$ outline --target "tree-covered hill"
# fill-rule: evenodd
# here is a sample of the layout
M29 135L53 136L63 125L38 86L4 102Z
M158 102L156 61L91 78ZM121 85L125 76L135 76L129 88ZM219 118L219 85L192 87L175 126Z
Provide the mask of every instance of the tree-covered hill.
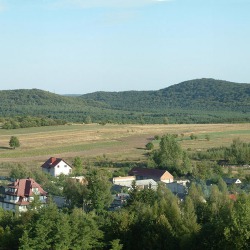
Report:
M125 110L148 111L165 110L169 108L189 110L224 111L235 111L246 112L250 110L250 84L243 84L211 79L198 79L183 82L157 91L137 91L115 92L99 92L83 95L82 97L89 100L100 101L107 104L111 108Z
M165 122L178 123L207 123L230 122L250 122L250 84L243 84L211 79L198 79L196 80L187 81L156 91L136 91L114 92L97 92L83 95L63 96L36 89L26 90L22 89L18 90L10 90L0 91L0 117L27 116L46 116L50 118L69 121L84 122L87 117L91 117L92 122L110 122L129 123L161 123Z

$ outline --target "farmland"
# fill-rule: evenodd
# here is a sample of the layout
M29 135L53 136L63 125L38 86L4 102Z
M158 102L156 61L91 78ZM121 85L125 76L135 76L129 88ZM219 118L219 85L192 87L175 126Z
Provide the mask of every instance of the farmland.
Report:
M145 152L145 144L149 141L153 139L155 135L174 134L178 134L178 139L182 147L191 151L203 150L209 148L229 145L233 139L238 138L246 142L250 142L250 124L193 124L145 125L136 125L132 124L126 125L108 124L104 126L97 124L84 125L82 124L72 124L70 125L10 130L0 130L0 163L23 163L36 168L50 156L61 157L71 162L74 157L79 156L85 159L91 160L104 156L110 160L115 161L142 161L146 159ZM9 148L9 142L10 136L17 136L21 142L21 147L14 150ZM189 139L191 134L197 135L197 139L193 140ZM206 134L211 139L205 140ZM155 141L156 148L159 141ZM3 166L0 170L6 171Z

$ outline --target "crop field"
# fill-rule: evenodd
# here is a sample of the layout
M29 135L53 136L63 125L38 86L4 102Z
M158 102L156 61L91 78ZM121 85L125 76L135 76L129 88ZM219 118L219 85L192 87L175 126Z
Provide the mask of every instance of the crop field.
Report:
M93 159L97 157L105 157L113 161L142 161L146 159L145 152L145 144L154 138L155 135L174 134L178 134L178 139L183 148L193 151L202 150L213 147L225 146L231 144L233 139L238 138L246 142L250 142L250 124L180 124L158 125L135 125L131 124L125 125L107 124L106 126L95 124L86 125L82 124L74 124L70 125L48 127L30 128L11 130L0 130L0 163L23 163L35 167L39 166L48 158L52 156L63 158L71 163L73 158L79 156L84 159ZM9 140L11 136L17 136L21 144L20 148L12 149L9 146ZM195 141L190 139L191 133L198 137ZM208 134L210 140L205 140ZM155 141L156 148L159 141Z

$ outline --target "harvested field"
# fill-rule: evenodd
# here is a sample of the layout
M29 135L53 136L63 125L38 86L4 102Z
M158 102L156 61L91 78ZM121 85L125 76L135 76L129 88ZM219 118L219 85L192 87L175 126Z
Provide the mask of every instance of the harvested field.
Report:
M90 158L105 155L110 159L115 160L138 161L145 160L145 144L157 135L163 135L168 133L177 134L181 144L185 148L191 150L201 150L213 147L225 146L230 144L234 138L239 138L246 142L250 142L250 124L201 124L139 125L120 125L112 124L102 125L93 124L89 125L69 125L52 127L30 128L11 130L0 130L0 163L6 162L27 163L37 165L44 161L50 156L61 157L71 161L74 157L79 156L86 158ZM21 147L14 150L9 148L9 140L12 135L17 136L21 142ZM189 139L191 134L197 135L197 139L193 140ZM209 141L204 138L207 134L210 139Z

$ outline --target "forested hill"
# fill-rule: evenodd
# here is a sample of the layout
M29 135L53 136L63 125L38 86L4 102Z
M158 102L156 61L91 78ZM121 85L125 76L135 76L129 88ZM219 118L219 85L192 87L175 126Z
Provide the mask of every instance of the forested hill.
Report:
M212 79L199 79L184 82L167 88L155 91L137 91L115 92L96 92L91 94L81 95L62 96L45 91L36 89L26 90L25 89L0 91L0 117L27 116L44 116L55 119L61 119L66 121L83 122L87 120L94 122L143 123L205 123L228 122L250 122L250 84L242 84L216 80Z
M183 82L157 91L137 91L115 92L99 92L83 95L83 98L102 102L115 109L141 111L165 110L168 108L175 108L182 109L203 110L207 111L218 110L237 111L246 112L250 110L250 84L243 84L211 79L198 79Z

